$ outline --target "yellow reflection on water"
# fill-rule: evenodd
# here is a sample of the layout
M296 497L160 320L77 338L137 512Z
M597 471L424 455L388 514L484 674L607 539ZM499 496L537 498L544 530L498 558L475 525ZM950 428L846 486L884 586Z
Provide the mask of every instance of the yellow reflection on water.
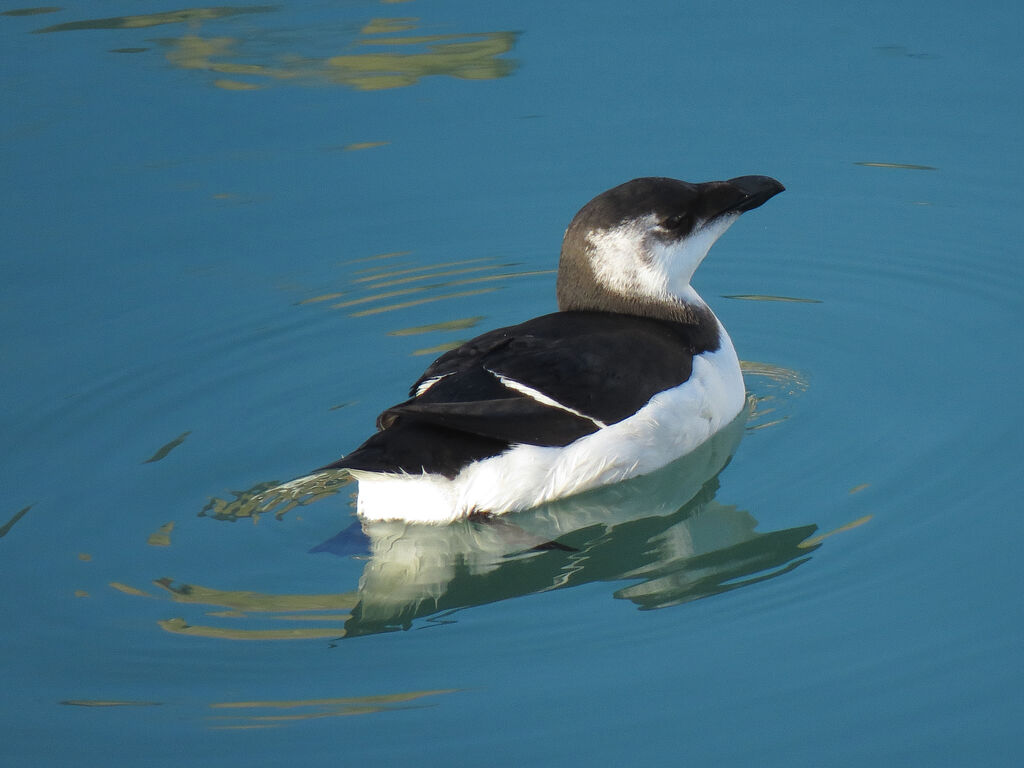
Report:
M783 302L796 303L822 303L821 300L806 298L791 297L770 295L752 294L733 294L731 295L723 295L723 298L740 300L757 301Z
M377 18L373 19L362 28L361 33L365 35L387 34L415 29L418 19L414 17L406 17L402 18Z
M484 319L484 316L472 316L474 317L461 318L391 331L388 335L399 336L417 335L436 331L459 330L463 330L475 327L480 321Z
M805 392L809 385L805 375L796 370L768 363L744 360L740 363L751 402L751 411L747 426L749 432L777 425L789 418L789 414L782 409L792 407L794 398Z
M448 273L440 271L452 267L460 267L470 264L477 264L488 260L483 258L469 259L443 262L434 264L380 271L368 270L362 270L358 272L372 271L372 274L356 278L351 281L356 284L379 281L417 273L427 272L431 274L443 275Z
M557 274L557 270L534 270L511 273L505 273L451 281L447 284L451 286L497 281L501 281L513 278L526 277Z
M426 51L418 53L369 53L334 56L324 61L324 73L328 81L362 90L380 90L414 85L420 78L432 75L445 75L463 79L483 80L505 77L515 69L515 62L498 57L511 51L516 41L516 33L505 31L462 36L452 35L434 35L411 38L392 38L358 41L360 45L390 46L399 45L426 45ZM455 38L455 42L440 42Z
M348 313L352 317L364 317L493 292L501 288L501 283L516 278L555 275L556 269L515 271L516 265L484 257L443 261L431 264L420 264L404 259L391 263L386 267L375 265L354 270L345 289L322 292L299 301L298 305L317 304L343 297L348 297L330 304L331 309L360 308ZM459 330L476 325L485 316L477 316L465 325L463 320L446 320L390 331L389 335L398 336ZM409 256L410 252L402 251L351 260L346 264L354 264ZM435 350L444 351L452 347L451 339L417 351L412 354L427 354ZM453 291L447 289L488 283L494 286ZM400 297L411 297L401 301L390 301Z
M164 590L167 596L176 603L205 605L225 607L245 613L326 611L351 610L357 601L353 593L323 594L304 595L300 594L276 594L251 591L221 590L194 584L174 584L173 579L161 578L152 583Z
M410 255L412 251L390 251L392 252L387 252L354 259L347 261L346 264L351 264L371 262L403 257Z
M435 356L456 348L466 341L461 339L443 343L430 347L417 349L412 352L412 356L426 356L428 355Z
M149 593L134 587L116 581L109 583L109 586L114 589L125 594L144 597L153 597Z
M894 169L917 170L939 170L935 167L926 165L899 163L884 162L863 161L853 163L859 166Z
M357 142L348 144L342 147L342 151L356 151L380 147L389 145L390 141L368 141L366 142Z
M263 89L263 85L227 79L216 79L213 84L216 87L226 90L242 91Z
M219 702L210 704L210 709L234 711L239 714L225 714L209 718L219 723L211 727L222 729L233 728L275 727L291 722L323 718L368 714L408 708L412 703L430 697L458 692L458 689L437 689L371 696L290 700Z
M435 286L420 286L411 288L383 292L341 302L332 305L331 309L339 309L378 301L398 296L407 295L422 292Z
M160 706L161 702L125 700L103 700L81 699L60 701L60 704L70 706L95 707L121 707L144 706Z
M278 519L295 507L304 506L334 495L351 482L352 477L343 471L328 471L311 476L302 477L286 483L271 481L259 483L244 491L232 491L234 498L229 500L212 496L198 515L233 521L243 518L250 518L256 521L260 515L273 513Z
M377 314L445 300L465 297L493 292L496 288L488 288L457 292L439 295L398 303L376 307L351 313L351 317L363 317Z
M789 388L791 394L805 391L808 387L808 382L805 375L794 369L769 363L745 360L741 362L741 370L745 376L759 377Z
M423 275L408 275L403 277L377 282L374 287L379 288L388 287L444 277L459 275L476 272L492 270L495 269L493 265L486 266L464 267L460 269L451 269L442 271L438 271ZM448 286L455 283L447 282ZM365 281L370 278L364 278ZM362 280L356 282L362 282Z
M205 717L212 729L244 729L277 727L305 720L368 714L433 705L422 700L457 692L461 689L449 688L352 697L231 701L216 701L208 704L208 708L217 712ZM59 701L60 705L91 708L120 708L161 706L164 702L143 700L89 699L80 698Z
M309 298L298 302L299 305L311 304L338 298L344 295L344 292L335 292Z
M204 21L224 18L237 15L269 12L277 10L277 6L243 6L235 7L194 8L140 15L132 15L70 22L54 25L34 31L38 33L46 33L70 31L106 29L130 29L145 28L168 24L189 23L194 24Z
M237 629L233 628L189 625L183 618L175 618L156 622L160 627L169 633L198 637L228 640L265 641L272 640L303 640L333 638L344 636L345 632L343 625L333 628L262 629Z
M868 522L872 519L872 515L866 515L831 531L820 534L807 539L798 545L802 548L812 548L816 546L826 539L834 535L852 530L861 526Z
M346 636L345 624L359 600L357 593L295 594L277 594L245 590L225 590L188 583L176 583L167 577L151 582L162 591L162 597L178 604L228 609L205 612L209 618L228 620L227 624L210 625L193 623L180 616L158 621L158 626L166 632L187 636L245 641L332 639ZM262 625L268 619L299 624L290 628L273 628L245 626L239 622L256 621ZM153 598L148 592L117 582L111 582L111 587L125 594Z
M147 544L151 546L170 546L170 535L176 524L172 521L163 525L156 531L148 537Z
M246 31L242 36L201 34L204 23L218 22L219 30L235 16L276 13L278 6L252 6L193 8L155 13L70 21L38 29L36 33L70 32L96 29L135 30L184 24L185 33L161 39L167 61L178 68L231 76L213 79L214 87L235 91L258 90L273 82L342 85L356 90L371 91L409 86L428 76L446 76L470 80L496 79L511 74L517 63L504 57L516 44L517 32L503 31L462 34L406 34L419 28L419 19L412 17L374 18L363 24L356 37L339 41L336 55L322 57L310 56L298 51L272 50L256 44L269 30ZM361 145L348 145L350 149L378 146L388 142L367 142ZM317 30L311 36L328 34ZM330 31L339 35L337 26Z

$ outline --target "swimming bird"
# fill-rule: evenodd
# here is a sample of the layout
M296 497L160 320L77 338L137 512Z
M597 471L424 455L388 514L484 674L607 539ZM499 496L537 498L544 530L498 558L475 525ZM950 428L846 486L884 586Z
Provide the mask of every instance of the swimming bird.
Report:
M439 356L411 387L408 399L380 413L377 432L351 453L321 469L346 469L358 482L357 513L365 519L444 523L472 516L490 516L528 509L549 501L652 472L697 448L741 413L746 392L736 352L726 329L691 285L691 278L713 244L739 217L785 189L777 180L766 176L745 176L723 181L692 183L661 177L638 178L605 191L586 204L573 218L563 239L557 279L558 312L483 334Z

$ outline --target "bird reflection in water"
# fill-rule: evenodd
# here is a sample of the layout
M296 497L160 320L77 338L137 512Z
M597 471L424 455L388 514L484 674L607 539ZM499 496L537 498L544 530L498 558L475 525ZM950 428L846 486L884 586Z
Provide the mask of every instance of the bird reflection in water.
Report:
M442 526L392 521L359 522L311 551L347 555L368 551L369 556L359 582L357 602L344 626L347 637L411 628L417 619L439 619L460 609L543 591L600 581L628 582L614 591L614 597L631 601L644 610L676 605L781 575L806 561L818 543L809 540L817 526L807 525L766 533L755 532L757 522L748 512L716 501L720 472L726 467L742 436L750 411L744 411L732 424L694 452L650 475L554 502L530 511L492 519L466 520Z

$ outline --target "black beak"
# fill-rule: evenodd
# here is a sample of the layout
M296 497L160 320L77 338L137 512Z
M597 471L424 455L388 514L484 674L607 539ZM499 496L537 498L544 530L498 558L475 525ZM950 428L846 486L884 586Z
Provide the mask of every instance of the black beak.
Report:
M785 190L783 185L772 177L753 175L734 178L727 181L715 181L698 185L701 189L701 199L698 210L701 218L707 222L724 215L742 213L758 207L777 194Z
M758 207L786 189L778 180L767 176L752 175L733 178L723 183L732 187L739 196L738 200L721 212L745 212Z

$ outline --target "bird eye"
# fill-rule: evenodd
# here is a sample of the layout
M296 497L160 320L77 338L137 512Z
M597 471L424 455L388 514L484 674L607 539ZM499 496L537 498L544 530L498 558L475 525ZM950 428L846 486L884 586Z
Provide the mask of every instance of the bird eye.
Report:
M682 213L667 217L659 225L664 229L672 231L676 231L682 229L688 224L689 218L688 214Z

